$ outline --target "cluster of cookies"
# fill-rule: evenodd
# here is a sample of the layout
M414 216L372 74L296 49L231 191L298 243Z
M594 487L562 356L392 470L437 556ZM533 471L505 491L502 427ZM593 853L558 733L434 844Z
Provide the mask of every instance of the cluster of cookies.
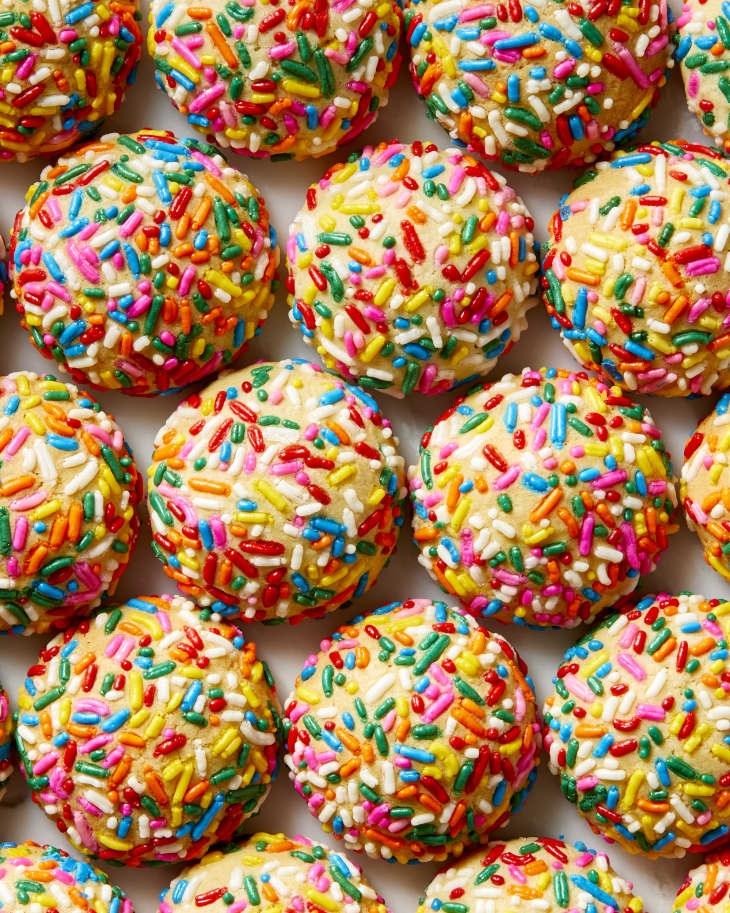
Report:
M202 139L181 139L162 129L90 138L121 103L141 57L140 11L134 1L7 0L0 11L0 159L51 156L15 218L3 280L32 343L65 377L19 372L0 378L0 633L50 636L27 675L13 711L0 688L0 792L17 762L37 804L83 857L124 867L187 863L160 899L159 912L388 913L384 901L345 854L303 837L246 832L284 761L295 789L330 838L378 860L446 862L423 896L418 913L511 913L518 910L642 913L642 902L599 852L546 837L491 841L530 794L543 749L563 793L598 835L649 858L709 853L679 890L676 911L720 910L730 886L730 718L730 603L691 594L636 595L640 578L655 569L683 510L713 569L730 580L730 392L687 441L679 480L652 415L633 395L704 396L730 388L730 101L730 6L717 0L688 0L676 23L665 0L540 1L390 0L152 1L147 43L158 84ZM325 365L290 359L224 372L263 328L277 293L280 251L263 196L218 150L278 161L330 154L372 125L398 75L404 38L415 88L456 144L381 142L351 154L310 187L285 243L289 318ZM410 496L419 561L459 607L415 597L359 615L322 640L282 705L270 669L241 631L247 622L295 623L329 614L367 593L396 548ZM97 869L52 847L0 842L0 909L132 913L132 902ZM82 386L140 396L176 393L196 382L208 383L179 403L157 435L145 485L119 425ZM565 654L541 712L526 664L507 640L481 626L494 620L542 629L597 625ZM528 368L490 383L480 381L519 340L537 294L580 369ZM527 173L567 166L588 167L549 222L550 244L541 252L525 202L484 160ZM677 60L690 106L720 150L682 141L633 143ZM376 396L437 395L472 384L422 437L417 461L408 469ZM137 543L146 489L152 548L179 595L112 599Z

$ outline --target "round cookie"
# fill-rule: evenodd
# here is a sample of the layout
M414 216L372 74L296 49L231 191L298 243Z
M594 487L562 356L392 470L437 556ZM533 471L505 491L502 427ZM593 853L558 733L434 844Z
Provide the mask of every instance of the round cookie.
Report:
M730 83L724 71L730 63L730 28L723 0L685 0L678 22L679 41L675 56L680 65L689 110L697 117L705 133L725 152L730 152L730 138L728 132L730 125Z
M701 422L685 446L680 485L680 495L688 525L697 535L702 545L706 563L724 577L730 581L730 483L730 469L728 465L728 449L730 445L730 429L725 427L730 421L730 394L723 394L712 412Z
M389 913L383 900L366 880L360 868L341 854L301 836L289 838L283 834L255 833L242 844L231 844L210 853L196 865L184 871L161 896L159 913L197 913L201 906L207 907L210 913L238 913L265 903L265 910L300 911L326 911L330 913Z
M280 709L271 674L252 643L246 642L238 629L180 596L131 598L126 604L107 609L52 640L29 670L19 696L16 737L23 770L36 802L80 851L108 862L131 866L189 861L201 857L213 842L229 840L244 819L256 813L268 793L277 769L277 751L281 735Z
M402 508L406 493L404 466L392 428L372 397L325 372L319 366L292 359L260 364L223 376L182 403L157 434L148 492L154 552L179 589L220 614L245 620L296 621L304 617L321 617L369 590L395 548L402 521Z
M10 248L12 293L23 326L42 355L55 361L78 382L138 395L173 392L229 364L263 325L274 300L279 251L263 198L244 175L229 166L215 148L195 139L178 140L171 132L146 130L132 135L110 134L46 167L27 195L27 205L17 214Z
M676 597L664 593L618 604L617 610L567 652L554 681L555 691L544 704L545 740L551 771L559 776L562 793L583 815L593 830L630 851L650 857L683 857L686 852L705 852L725 842L730 831L728 799L730 747L730 686L726 669L727 638L730 633L730 603L687 594Z
M526 172L587 164L633 138L644 125L673 64L673 28L667 0L628 0L624 3L565 4L552 0L534 6L514 0L485 3L481 0L410 0L404 23L412 57L410 69L417 92L425 99L429 116L437 120L452 137L486 159Z
M526 666L513 648L499 636L486 631L461 610L422 598L384 606L343 626L320 644L320 652L309 657L285 706L286 762L296 789L327 833L369 856L402 862L441 860L462 854L468 846L483 843L520 808L536 777L541 745L540 720Z
M436 395L490 371L499 356L511 348L526 328L526 312L534 303L538 268L531 215L504 178L461 151L418 142L409 146L393 141L353 154L347 163L333 166L307 193L306 202L291 227L288 245L290 318L329 367L366 387L403 397L414 390Z
M119 888L111 884L106 874L83 861L78 861L62 850L49 845L43 846L31 841L20 844L6 842L0 843L0 908L15 913L35 913L42 910L85 913L92 910L96 913L133 913L132 903Z
M671 462L649 412L613 387L565 370L525 368L521 375L508 375L459 399L421 438L419 462L409 469L415 541L420 550L419 563L474 615L531 626L573 627L592 618L638 585L640 575L650 572L667 544L668 533L676 531L677 496Z
M696 911L713 911L713 913L722 913L727 906L730 883L730 853L726 850L706 855L703 862L689 872L678 892L672 908L672 913L696 913Z
M0 605L0 634L35 634L61 630L96 607L105 598L113 594L137 542L139 527L137 512L143 497L142 481L118 424L88 393L51 375L39 376L31 372L17 372L0 378Z
M5 0L0 21L0 41L3 47L3 75L0 93L0 160L17 160L22 162L39 155L55 157L97 130L103 119L115 113L123 101L126 89L134 82L141 53L142 38L137 0L106 0L79 3L74 0L36 0L30 5L24 0Z
M542 279L544 303L567 348L587 368L629 391L674 396L709 393L730 386L730 280L727 252L729 236L727 195L730 166L714 149L681 141L648 144L599 164L580 179L574 190L563 199L550 224L550 241Z
M0 683L0 800L1 802L7 790L7 783L13 771L12 754L13 732L13 722L7 693Z
M547 913L562 913L566 910L596 913L643 913L643 901L632 893L633 885L620 877L614 872L606 855L589 849L582 842L571 846L558 839L540 837L516 839L490 845L487 849L470 855L443 870L429 884L416 913L430 913L449 910L451 901L458 903L458 913L480 913L488 908L493 913L512 913L516 910L538 909Z
M245 0L211 0L204 7L191 0L152 0L147 47L154 61L157 84L187 118L188 124L212 141L235 152L262 158L284 159L326 155L353 139L374 122L380 107L385 106L400 67L401 10L396 0L356 0L344 4L328 0L309 0L281 5Z

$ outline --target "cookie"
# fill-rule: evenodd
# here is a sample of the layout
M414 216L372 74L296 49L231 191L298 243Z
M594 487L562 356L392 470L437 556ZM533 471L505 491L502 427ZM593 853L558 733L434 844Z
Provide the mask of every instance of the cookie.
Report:
M726 666L726 646L730 625L730 603L695 595L644 597L634 605L627 599L615 613L568 650L554 680L555 690L544 705L545 741L551 771L559 777L561 790L594 830L632 852L650 857L681 857L687 852L705 852L727 841L730 749L730 688Z
M584 165L632 139L645 124L673 65L674 30L667 0L636 0L565 4L553 1L532 5L515 0L492 2L480 0L411 0L405 19L406 36L411 52L411 75L418 93L425 99L429 116L439 122L450 135L484 158L509 168L532 173L547 168Z
M285 707L286 762L295 787L325 831L352 850L364 851L368 856L401 862L438 861L461 854L471 845L483 843L520 808L536 777L541 745L540 722L532 686L521 658L504 639L487 631L463 611L423 598L384 606L345 625L320 643L320 651L308 658Z
M6 793L7 783L13 771L12 753L13 731L13 722L7 693L0 683L0 802Z
M104 611L51 641L30 669L19 694L16 738L23 771L37 803L81 852L110 863L132 866L189 861L201 857L214 842L228 840L244 819L256 813L268 793L276 770L282 721L272 676L251 642L246 642L238 629L181 597L139 597Z
M147 48L154 60L156 82L192 127L223 147L258 158L284 159L326 155L355 138L374 121L380 108L386 105L400 66L401 10L395 0L354 0L345 4L331 0L308 0L295 4L278 5L247 0L210 0L204 7L192 0L152 0Z
M515 839L491 844L486 849L468 856L439 873L428 886L416 913L433 913L458 904L458 913L481 913L484 909L497 913L512 913L516 910L538 909L547 913L563 913L566 909L606 913L643 913L643 901L632 893L633 886L614 872L606 855L589 849L582 843L571 845L558 839L540 838Z
M26 161L36 156L56 157L97 130L104 119L118 111L128 87L134 82L141 53L140 11L136 0L101 0L97 3L68 0L36 0L30 5L24 0L5 0L0 18L0 40L3 46L3 75L0 96L0 160Z
M575 189L562 200L550 223L550 244L544 263L542 284L545 306L568 349L587 368L629 391L667 396L706 395L730 385L730 279L728 259L728 164L714 149L679 141L646 144L598 165L579 179Z
M615 387L566 370L525 368L521 375L508 375L459 399L422 437L418 463L409 469L415 541L420 550L419 561L446 591L458 597L464 607L478 617L533 626L573 627L592 618L636 587L642 574L650 573L676 528L677 496L671 461L649 412Z
M228 365L262 327L273 304L279 253L264 200L244 175L229 166L215 148L197 140L178 140L171 132L146 130L132 135L110 134L48 166L28 192L26 205L17 215L11 241L12 294L23 325L39 352L55 362L77 382L137 395L174 392Z
M305 362L292 359L254 366L222 377L181 404L157 434L148 494L155 554L179 589L220 614L245 620L296 621L306 617L321 617L369 590L395 548L402 521L402 505L406 494L404 466L392 428L372 396Z
M698 911L710 910L714 913L720 913L727 904L727 896L730 889L730 856L725 850L714 854L708 854L703 862L692 869L687 875L679 890L672 908L673 913L694 913Z
M0 603L0 634L36 634L63 629L98 606L103 599L112 595L136 545L139 531L138 509L143 496L142 481L118 423L86 392L49 374L41 377L31 372L15 372L0 379Z
M255 833L242 844L231 844L209 854L198 864L184 871L162 895L158 913L197 913L201 906L207 907L210 913L241 913L251 907L264 906L264 910L323 911L330 913L389 913L383 900L369 884L360 869L343 855L300 836L290 838L282 834Z
M331 369L369 389L403 396L415 391L436 395L491 371L499 356L509 350L527 326L526 312L534 303L538 270L531 214L503 178L461 151L418 142L409 146L396 142L370 146L344 163L333 166L307 193L306 202L291 226L288 244L290 318Z

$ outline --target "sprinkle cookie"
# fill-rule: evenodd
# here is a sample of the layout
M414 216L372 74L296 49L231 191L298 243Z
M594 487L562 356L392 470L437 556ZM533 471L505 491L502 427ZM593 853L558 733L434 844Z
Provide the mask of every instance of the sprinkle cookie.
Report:
M730 64L730 7L725 0L688 0L683 4L681 14L677 22L680 38L675 57L680 64L688 106L691 112L696 115L705 133L715 141L716 145L726 152L730 152L730 81L725 73Z
M543 295L548 312L567 347L584 366L630 391L668 396L705 395L730 385L730 281L728 257L728 163L713 149L680 141L648 144L599 164L580 179L575 189L561 203L550 224L550 248L544 262Z
M730 603L694 595L643 597L635 606L629 600L567 653L554 681L555 691L545 704L545 739L551 771L559 776L562 793L583 815L593 830L630 851L651 857L681 857L687 852L705 852L727 841L729 826L730 705L725 667L730 619Z
M181 404L157 435L148 493L155 554L181 590L216 612L245 620L296 621L304 617L320 617L368 591L394 550L402 522L402 504L406 494L404 466L391 426L370 395L305 362L287 360L260 364L222 377Z
M533 689L523 662L506 640L481 628L471 617L440 602L417 599L385 606L338 629L332 637L321 641L319 653L308 658L285 708L286 760L294 785L326 832L368 856L401 862L438 861L462 854L470 845L482 843L521 806L536 777L541 745L540 726Z
M140 12L136 0L102 0L98 2L70 0L5 0L0 13L0 40L3 50L3 69L0 92L0 160L17 160L23 162L35 156L58 156L80 140L88 139L105 118L115 113L123 101L126 89L134 82L141 51Z
M179 140L169 131L145 131L132 135L110 134L47 167L27 194L27 204L17 216L11 242L12 294L23 325L41 354L55 361L78 382L138 395L172 392L202 379L231 362L261 328L273 303L279 253L264 201L245 176L228 165L215 148L196 140Z
M447 592L453 594L476 616L535 626L572 627L593 617L637 586L640 575L650 572L667 545L668 535L676 530L677 496L671 462L649 412L614 388L581 375L553 369L524 370L520 376L509 375L458 400L421 439L419 463L409 469L415 540L421 551L419 561Z
M256 833L240 845L232 844L210 853L198 864L184 871L162 895L159 913L197 913L203 906L211 913L242 913L258 906L264 911L305 911L333 913L389 913L383 900L368 883L360 869L343 855L300 836L289 838L282 834Z
M405 19L406 35L412 54L411 74L418 93L425 99L429 115L472 151L505 167L528 172L586 164L632 139L644 125L673 64L673 29L667 0L597 0L585 5L550 0L535 5L517 0L486 2L479 0L411 0Z
M9 779L13 772L12 753L13 731L13 722L7 693L0 683L0 801L4 797Z
M42 846L32 841L19 844L8 842L0 843L0 909L9 913L37 913L41 911L62 911L66 913L85 913L92 910L96 913L133 913L132 903L119 888L111 884L106 874L83 861L78 861L62 850L51 846Z
M672 908L673 913L703 913L708 910L714 913L724 913L728 903L730 888L730 854L725 850L717 853L707 855L704 861L689 872L680 888Z
M211 0L205 7L192 0L152 0L148 49L154 60L157 83L194 128L219 145L258 158L287 159L326 155L355 138L375 120L380 107L385 106L400 67L401 11L395 0L310 0L284 4L239 0Z
M508 351L526 328L526 311L534 304L538 266L533 235L533 218L502 176L492 173L474 159L455 149L441 151L434 145L417 142L409 146L400 143L380 144L353 155L347 164L334 165L307 193L306 203L291 226L288 244L290 317L331 368L368 388L402 396L416 391L435 395L490 371L499 356Z
M702 421L685 446L680 489L680 493L689 527L697 534L703 547L705 561L718 573L730 581L730 469L727 456L730 443L730 394L724 394L717 403L714 410Z
M416 913L438 913L452 910L456 913L513 913L517 911L538 909L544 913L584 912L589 913L643 913L643 901L632 893L633 885L615 874L606 855L589 849L582 843L571 846L558 839L546 838L524 838L490 844L486 849L470 855L439 873L428 886Z
M141 479L119 426L88 393L48 375L42 377L30 372L17 372L0 379L0 634L34 634L60 630L86 614L113 593L136 544L139 528L138 509L143 496Z
M189 861L202 857L212 843L229 839L243 820L258 811L276 773L282 722L272 676L251 642L246 642L238 629L178 597L139 597L103 612L52 640L28 672L19 696L16 739L24 772L36 802L80 851L107 862L131 866Z

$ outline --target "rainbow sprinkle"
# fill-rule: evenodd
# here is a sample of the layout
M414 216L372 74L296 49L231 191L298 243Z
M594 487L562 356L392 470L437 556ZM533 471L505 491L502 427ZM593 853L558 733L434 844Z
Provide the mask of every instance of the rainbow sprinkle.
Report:
M681 857L687 852L706 852L728 840L730 808L730 703L730 673L727 668L730 603L687 594L676 597L665 594L643 597L634 605L629 599L617 606L618 610L567 652L554 680L555 692L545 703L545 742L551 771L559 776L563 795L578 808L593 830L630 851L651 857Z
M715 913L722 913L727 907L730 888L730 853L726 850L705 856L705 861L691 870L687 875L679 891L672 907L673 913L703 913L714 908L719 908Z
M503 166L528 172L586 164L632 139L645 124L673 65L674 32L667 0L593 0L588 4L523 3L519 0L411 0L405 19L406 38L412 54L411 73L416 89L426 102L429 116L438 121L453 138L488 160L499 161Z
M401 396L417 391L436 395L489 372L499 356L510 350L526 327L526 312L534 302L538 268L531 215L504 178L456 149L441 151L434 145L417 142L409 146L395 142L366 148L343 164L334 165L307 193L306 203L291 227L288 245L290 318L331 368L365 387Z
M703 546L705 561L718 573L730 581L730 470L728 466L727 452L730 447L730 429L725 427L730 423L730 394L723 394L712 413L699 423L697 430L691 436L684 448L684 462L681 473L680 495L690 529L696 532Z
M668 535L676 530L677 497L671 462L649 412L625 396L617 388L565 370L525 368L520 376L509 375L458 400L422 438L418 464L409 469L415 541L421 551L419 561L447 592L453 594L476 616L535 626L572 627L593 617L637 586L640 575L650 572L668 543Z
M154 60L156 83L187 118L188 124L222 146L258 158L286 159L325 155L355 138L375 120L380 107L385 105L400 68L401 10L394 0L305 0L280 5L279 0L213 0L205 6L191 0L152 0L147 48Z
M179 588L219 614L250 620L297 621L304 617L320 617L369 590L394 549L402 522L402 504L406 494L404 468L390 424L370 395L301 360L261 364L221 377L201 393L190 396L168 420L156 437L148 495L155 553Z
M138 507L142 499L142 481L118 425L89 394L50 375L42 377L30 372L17 372L0 379L0 634L28 634L54 632L89 612L114 591L131 557L139 532Z
M14 769L12 760L13 722L7 693L0 683L0 802L5 794L8 781Z
M105 611L57 636L40 654L38 663L29 669L18 699L16 740L25 776L33 792L33 799L78 849L103 861L131 866L195 860L204 854L212 843L228 840L247 817L256 813L267 795L278 767L277 752L281 736L280 710L273 680L253 643L246 642L238 629L181 597L139 597Z
M600 164L580 178L573 192L563 199L550 224L551 245L543 265L543 296L548 312L566 345L583 365L627 390L668 396L709 393L730 385L730 297L726 248L730 234L726 203L730 169L719 153L704 146L678 141L643 145Z
M342 627L320 644L320 652L308 658L285 707L286 762L296 789L325 830L350 848L376 858L405 862L441 860L462 854L470 845L482 843L521 806L536 778L541 746L540 725L533 688L522 659L504 639L481 628L472 617L441 602L417 599L385 606Z
M16 159L22 162L34 156L56 156L98 129L102 120L116 112L122 103L127 87L134 83L141 52L140 12L136 1L105 0L74 3L55 0L6 0L0 13L0 42L2 46L2 74L0 78L0 160Z
M582 842L571 846L558 839L540 837L515 839L501 843L490 844L486 852L474 853L438 874L427 888L416 913L482 913L532 909L552 913L643 913L643 901L632 894L632 884L619 877L612 869L606 855L587 848Z
M110 883L106 874L83 861L78 861L62 850L49 845L43 846L31 841L20 844L9 842L0 843L0 909L13 913L22 910L32 913L43 910L52 913L71 911L92 911L96 913L133 913L132 903L119 888Z
M260 330L274 301L279 253L264 201L245 176L229 166L214 147L192 139L178 140L171 132L147 130L133 135L110 134L47 167L27 193L27 205L17 216L10 247L13 295L24 326L38 350L70 373L77 382L138 395L172 392L202 379L231 362Z
M243 913L252 909L261 909L264 913L281 911L321 913L389 913L383 900L365 879L361 870L344 856L301 836L289 838L282 834L257 833L245 839L243 845L231 844L211 853L172 882L171 887L162 894L159 913L194 913L204 907L210 913Z

